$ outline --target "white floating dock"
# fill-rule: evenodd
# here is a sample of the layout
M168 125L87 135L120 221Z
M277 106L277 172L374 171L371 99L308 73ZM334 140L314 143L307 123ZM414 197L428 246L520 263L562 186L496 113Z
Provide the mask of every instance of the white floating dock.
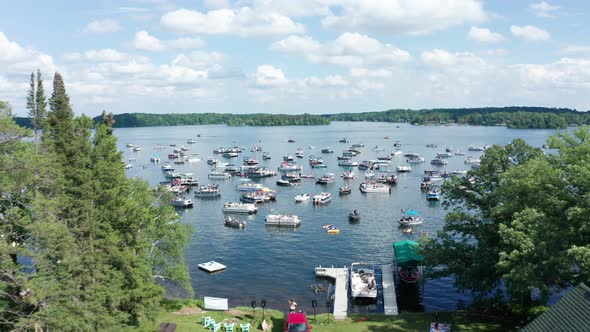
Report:
M397 302L396 297L396 292L393 274L394 273L392 264L388 264L386 265L382 265L382 283L383 287L384 309L384 315L397 315L399 314Z
M316 276L327 277L335 279L335 287L333 311L334 318L337 320L341 320L346 319L347 315L348 303L348 268L335 268L333 267L329 268L321 267L315 267L315 272Z
M198 265L199 268L206 271L210 273L215 272L221 271L226 269L226 266L220 263L214 261L210 261L208 262L207 262L199 264Z

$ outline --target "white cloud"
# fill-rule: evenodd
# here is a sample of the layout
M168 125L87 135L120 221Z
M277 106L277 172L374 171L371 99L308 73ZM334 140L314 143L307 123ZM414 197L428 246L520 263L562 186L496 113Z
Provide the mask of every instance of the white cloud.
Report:
M221 9L208 11L207 13L184 9L169 12L163 15L161 19L161 23L164 28L181 33L212 34L237 35L245 37L250 36L273 35L296 34L305 32L302 24L294 22L288 17L276 12L261 12L248 7L243 7L238 9Z
M392 74L391 70L387 69L376 69L372 70L364 68L351 68L348 74L352 77L364 77L383 78L387 78L392 76Z
M509 28L511 32L514 36L528 40L535 41L541 41L550 39L550 34L545 30L530 25L522 26L517 26L513 25Z
M322 21L322 25L327 28L333 28L343 30L355 30L393 34L424 34L469 22L481 22L487 19L482 2L477 0L380 0L348 0L343 2L338 6L341 14L328 15Z
M271 87L282 86L287 85L288 81L284 74L282 70L271 65L259 65L254 76L254 81L257 87Z
M133 47L139 50L150 51L161 51L165 49L164 44L157 38L151 35L147 31L143 30L139 31L135 34L135 38L132 43Z
M522 83L529 88L544 88L577 89L583 89L587 92L590 87L590 59L574 58L563 58L558 61L547 64L527 64L514 66L519 70Z
M468 38L475 41L485 43L493 43L500 42L506 39L499 33L493 32L486 28L471 27L468 34Z
M543 1L538 3L534 3L530 5L530 9L534 12L536 16L550 18L555 16L552 13L560 9L562 7L558 6L549 4L548 2Z
M100 50L89 50L83 53L68 53L63 56L66 61L83 61L106 62L116 62L125 61L137 57L126 53L123 53L113 49L104 49ZM145 60L145 57L140 57Z
M321 45L320 43L314 40L309 36L298 36L292 35L284 39L276 42L271 45L271 50L281 52L289 53L312 52L316 51L320 49Z
M569 46L565 46L560 49L560 53L567 54L590 54L590 45L567 45Z
M121 28L118 22L114 20L110 19L105 19L103 20L96 20L89 23L88 24L85 29L86 32L95 33L111 33L119 31Z
M208 9L219 9L231 7L228 0L204 0L203 2L203 6Z
M278 12L286 16L291 17L322 16L332 15L332 11L330 10L330 6L337 5L343 1L333 0L299 0L295 1L291 0L253 0L252 5L256 10Z
M270 49L277 51L294 53L303 55L309 62L319 64L331 64L349 67L390 67L411 60L411 55L406 51L398 48L390 44L383 44L378 40L362 34L349 32L341 34L335 41L322 44L307 36L299 37L290 37L274 43Z
M0 67L2 71L0 74L6 73L17 74L28 74L32 71L38 68L44 73L51 74L56 71L56 67L51 56L28 48L24 48L14 41L10 41L4 33L0 31Z
M170 47L178 49L184 49L199 48L203 46L204 45L204 41L200 38L196 37L192 38L188 38L186 37L184 38L180 38L172 40L166 41L166 44Z

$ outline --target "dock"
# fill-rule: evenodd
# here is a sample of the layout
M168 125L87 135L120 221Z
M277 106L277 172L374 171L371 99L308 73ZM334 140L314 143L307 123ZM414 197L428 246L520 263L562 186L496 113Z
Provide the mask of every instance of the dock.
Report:
M319 266L315 268L315 276L331 278L335 280L335 286L333 310L333 315L336 320L343 320L347 318L348 302L348 282L349 278L348 273L348 268L338 268L330 267L328 268Z
M199 264L198 265L199 268L206 271L210 273L221 271L226 269L226 266L220 263L213 261L203 263Z
M388 264L386 265L382 265L382 279L384 306L384 315L398 315L399 313L396 297L396 292L393 274L394 273L392 264Z

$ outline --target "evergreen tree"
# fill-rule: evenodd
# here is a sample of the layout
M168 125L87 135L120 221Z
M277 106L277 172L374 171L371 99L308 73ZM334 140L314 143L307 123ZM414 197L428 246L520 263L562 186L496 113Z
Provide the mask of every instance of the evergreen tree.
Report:
M26 106L28 111L29 116L32 120L32 122L34 133L35 145L37 145L38 133L37 120L36 122L37 115L36 94L36 90L35 77L32 71L30 78L29 90L27 94Z
M37 85L35 99L35 104L36 110L35 115L32 119L33 125L35 132L35 138L36 152L38 149L38 136L37 131L43 129L46 119L46 111L47 102L45 94L44 89L41 73L39 69L37 71Z

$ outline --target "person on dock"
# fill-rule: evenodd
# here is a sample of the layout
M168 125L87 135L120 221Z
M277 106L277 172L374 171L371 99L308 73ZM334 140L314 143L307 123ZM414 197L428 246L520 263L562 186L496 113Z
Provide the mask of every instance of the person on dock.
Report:
M294 313L296 310L297 304L294 299L295 298L291 298L289 301L289 305L290 313Z

